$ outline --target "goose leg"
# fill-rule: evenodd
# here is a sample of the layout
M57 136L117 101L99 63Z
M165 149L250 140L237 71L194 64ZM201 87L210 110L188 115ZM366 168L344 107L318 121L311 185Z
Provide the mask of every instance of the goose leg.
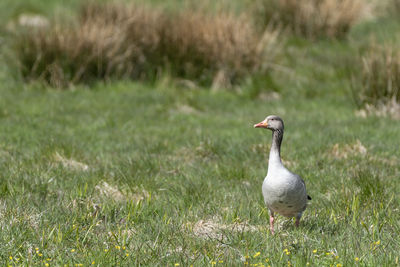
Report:
M270 210L270 230L273 235L274 233L274 212Z
M301 220L302 213L299 213L296 217L295 226L298 227L299 227L300 223L300 218Z

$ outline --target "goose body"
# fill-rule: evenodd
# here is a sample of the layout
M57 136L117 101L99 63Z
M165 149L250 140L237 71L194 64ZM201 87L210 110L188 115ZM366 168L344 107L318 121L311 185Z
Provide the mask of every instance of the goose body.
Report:
M268 207L270 214L270 228L272 233L274 233L274 216L276 212L286 217L296 217L296 226L298 226L303 212L306 208L308 199L312 199L307 194L304 180L298 175L288 170L282 163L280 155L280 148L283 138L283 132L284 128L283 121L280 117L272 115L267 117L265 120L255 125L254 128L266 128L272 130L272 143L269 156L268 172L262 185L262 192L266 206Z
M286 217L292 217L301 216L301 213L306 209L307 199L306 189L304 184L299 176L288 171L283 165L281 169L269 172L265 178L262 187L262 191L265 203L270 210L278 213Z

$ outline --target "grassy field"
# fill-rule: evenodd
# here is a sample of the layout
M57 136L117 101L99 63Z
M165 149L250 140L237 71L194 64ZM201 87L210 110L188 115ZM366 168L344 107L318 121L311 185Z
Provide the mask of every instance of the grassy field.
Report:
M388 117L357 117L357 107L351 95L351 74L347 71L353 55L370 39L387 40L400 29L400 22L393 18L379 18L357 25L346 40L336 41L330 40L310 41L291 37L283 45L280 65L275 68L273 81L245 83L233 91L215 91L204 88L184 88L167 77L152 83L117 81L89 86L79 85L67 90L57 90L37 83L25 84L2 59L0 70L0 262L4 265L21 266L307 266L399 266L400 233L400 184L399 122ZM261 185L267 171L271 132L253 128L253 124L270 114L280 115L285 121L285 135L281 154L287 167L302 176L313 199L304 214L300 229L295 229L293 221L278 216L275 236L268 231L268 213L262 199ZM20 9L41 10L49 15L54 10L73 10L78 2L48 1L48 5L40 1L7 1L0 4L3 25ZM3 3L11 4L7 12ZM8 51L2 41L2 51Z

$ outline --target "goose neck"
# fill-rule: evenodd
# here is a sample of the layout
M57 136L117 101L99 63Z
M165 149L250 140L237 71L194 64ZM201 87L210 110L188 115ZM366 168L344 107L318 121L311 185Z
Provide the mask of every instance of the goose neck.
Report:
M269 165L272 166L277 165L281 165L282 163L281 164L280 150L283 137L283 130L274 130L272 136L272 143L270 151L269 160Z

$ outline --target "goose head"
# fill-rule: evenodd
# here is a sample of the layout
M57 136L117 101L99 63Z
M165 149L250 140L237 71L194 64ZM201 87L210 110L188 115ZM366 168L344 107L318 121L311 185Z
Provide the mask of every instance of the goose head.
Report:
M271 115L267 117L262 121L261 122L254 125L254 128L264 128L269 129L273 131L283 131L284 127L284 124L282 119L278 116L274 115Z

